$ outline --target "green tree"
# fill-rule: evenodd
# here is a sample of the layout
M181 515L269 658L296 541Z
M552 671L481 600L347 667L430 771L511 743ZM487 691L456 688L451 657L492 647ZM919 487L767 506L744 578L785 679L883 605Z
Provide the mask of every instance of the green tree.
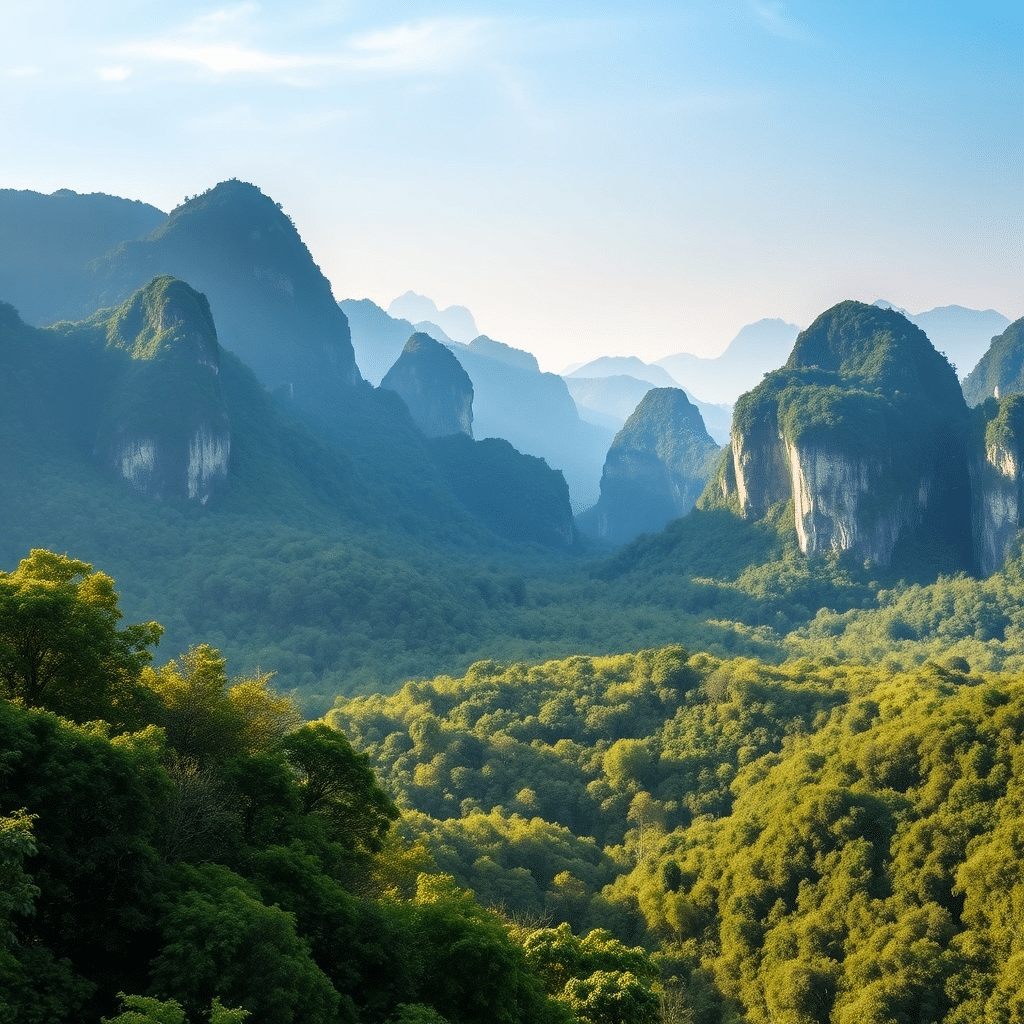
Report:
M102 1024L188 1024L182 1005L175 1000L160 1000L155 998L118 993L124 1011L113 1018L102 1018ZM208 1016L209 1024L242 1024L250 1016L250 1012L242 1008L226 1008L216 996L211 1004Z
M568 981L562 997L580 1019L591 1024L653 1024L660 1019L660 999L649 987L629 972L611 971L598 971L585 978L573 978Z
M35 899L40 892L22 866L24 858L36 854L36 848L32 826L33 817L23 808L13 814L0 818L0 944L10 944L16 940L11 927L13 915L27 916L33 912Z
M138 680L143 667L151 659L149 648L158 642L163 629L153 621L117 628L122 617L112 579L87 563L35 548L13 573L0 573L0 692L31 707L45 708L78 722L103 718L118 726L140 722L144 712Z
M294 915L262 903L254 886L225 867L211 864L196 868L179 864L171 878L173 885L161 914L160 929L164 945L151 964L154 990L178 1000L193 1018L217 996L253 1012L266 1024L334 1024L341 998L310 956L308 945L297 935Z
M321 816L331 823L333 838L348 849L377 852L382 849L384 837L399 814L394 804L378 785L366 754L356 752L343 734L322 722L300 728L284 738L282 745L286 759L298 778L303 809L306 814Z

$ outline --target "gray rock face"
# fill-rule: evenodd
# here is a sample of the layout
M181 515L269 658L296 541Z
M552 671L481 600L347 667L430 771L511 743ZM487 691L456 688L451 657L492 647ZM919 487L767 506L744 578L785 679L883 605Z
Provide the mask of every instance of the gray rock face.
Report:
M989 575L999 569L1009 554L1020 527L1021 489L1022 480L1019 453L1000 445L993 445L986 449L984 458L972 462L973 520L976 560L982 575Z
M92 319L95 327L103 326L117 364L95 448L95 456L140 492L159 500L184 500L205 504L227 478L231 446L231 431L220 381L220 351L206 298L179 280L158 277L111 314L108 310Z
M383 379L380 386L399 394L405 402L417 427L426 437L442 437L460 433L472 437L474 385L457 358L447 347L424 333L414 333L399 358Z
M916 493L912 489L895 495L889 506L871 515L866 515L866 506L871 502L873 494L885 487L885 481L892 468L885 461L851 459L839 453L813 448L801 448L791 444L788 449L796 527L801 550L808 555L822 554L830 550L855 551L865 559L884 565L890 562L897 542L903 533L917 525L925 508L930 487L927 479L922 478Z
M976 564L981 574L988 575L1000 568L1011 550L1022 526L1021 514L1024 504L1024 394L1014 394L997 402L990 398L980 410L987 420L983 444L971 462L972 504L972 523Z

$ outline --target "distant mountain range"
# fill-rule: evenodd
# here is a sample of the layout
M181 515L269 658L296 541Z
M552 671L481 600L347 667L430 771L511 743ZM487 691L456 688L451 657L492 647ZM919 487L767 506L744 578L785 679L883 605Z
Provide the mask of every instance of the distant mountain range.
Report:
M440 328L450 340L467 344L480 335L473 317L467 307L456 305L450 306L442 310L437 307L433 300L412 291L408 291L391 302L387 310L388 315L396 319L403 319L417 324L425 322Z
M846 397L810 432L834 445L825 463L794 464L805 455L777 448L779 432L793 445L811 435L790 429L808 415L794 396L811 394L809 409L848 390L891 380L843 372L823 391L789 390L820 369L811 352L822 329L804 333L780 320L762 320L743 329L718 359L679 354L650 365L630 356L598 359L565 376L541 372L534 355L478 334L473 317L463 306L441 309L429 298L408 291L385 311L367 299L338 301L289 218L254 185L234 180L221 183L165 215L153 207L102 196L1 192L0 209L7 229L0 239L0 296L33 311L37 321L64 319L82 324L76 337L108 338L105 344L127 356L125 384L110 380L90 442L93 456L149 496L209 502L232 473L238 414L217 400L163 400L161 373L192 374L190 358L142 355L180 328L198 339L209 336L195 351L231 353L254 372L284 419L343 452L378 507L409 523L422 510L457 506L492 525L515 521L513 490L497 488L501 501L483 501L457 462L472 463L483 480L491 457L507 479L529 480L553 502L542 536L572 540L559 488L525 461L513 472L514 457L544 459L549 470L564 477L573 512L596 505L614 453L612 441L652 390L684 389L687 420L699 417L713 444L731 440L737 505L748 516L786 497L793 472L803 479L797 525L807 551L861 545L875 561L891 557L893 537L910 531L916 512L893 510L889 541L866 541L855 495L867 490L877 502L878 481L841 489L825 501L832 457L845 449ZM1000 314L949 306L907 318L881 300L870 308L895 319L878 328L859 304L844 306L843 330L873 353L888 330L916 351L935 350L924 334L906 334L906 325L921 322L949 349L970 356L986 331L1004 329L972 380L978 399L1019 389L1014 332ZM921 508L931 516L938 494L964 494L963 473L956 484L923 474L932 497ZM182 411L157 448L144 436L149 422L173 420ZM888 407L877 415L905 438L911 426ZM466 442L430 449L426 435L466 434ZM656 417L650 408L640 421L658 420L663 437L671 434L664 400ZM977 452L976 442L955 424L949 442ZM426 356L437 341L455 358L448 364ZM504 440L510 447L474 447L472 437ZM742 407L730 423L727 403L744 395ZM984 516L978 484L970 516ZM878 359L900 361L900 353L883 346ZM503 535L528 538L531 528L517 526ZM874 426L855 441L884 439ZM947 395L944 416L960 424ZM976 553L957 557L963 566L979 562ZM374 388L390 374L395 390ZM60 250L61 223L72 242ZM411 361L399 383L403 351ZM406 351L418 329L425 340ZM858 411L848 422L868 423ZM535 511L524 522L541 523Z
M950 305L915 314L899 309L910 321L924 330L935 348L948 359L963 381L988 349L994 337L1003 333L1010 323L1006 317L994 310L975 310L956 305ZM877 300L874 304L882 308L897 308L885 300Z
M598 425L610 427L618 432L646 394L653 387L676 387L680 386L663 367L644 363L636 357L602 357L579 367L563 376L583 418ZM683 387L689 400L699 411L709 434L720 444L728 443L732 410L731 405L717 405L702 401Z
M686 352L658 359L655 364L665 369L679 385L708 403L733 405L739 396L757 385L765 373L782 366L789 354L801 328L778 319L764 319L741 329L722 354L713 358L700 357Z
M473 389L473 436L478 439L497 438L507 440L521 453L545 459L549 466L564 473L575 512L597 503L602 465L616 429L588 422L581 416L564 380L556 374L541 372L535 356L482 335L463 345L429 322L412 323L396 319L369 300L343 300L339 305L349 315L357 361L371 381L381 372L381 380L398 359L410 337L419 331L448 346L469 376ZM410 309L413 314L423 308L417 305Z

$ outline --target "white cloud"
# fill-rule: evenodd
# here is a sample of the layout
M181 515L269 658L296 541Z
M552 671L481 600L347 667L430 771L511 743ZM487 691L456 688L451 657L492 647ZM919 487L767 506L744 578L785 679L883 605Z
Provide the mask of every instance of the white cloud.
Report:
M230 44L208 44L184 42L162 41L125 47L122 52L135 56L154 60L198 65L210 71L221 74L244 72L263 74L274 73L312 66L316 64L316 59L285 55L277 55Z
M102 81L115 83L124 81L132 75L132 69L124 66L117 67L107 67L98 69L97 74Z
M403 74L446 71L460 65L485 50L491 40L490 21L483 19L437 19L414 23L409 23L368 33L350 40L347 54L341 59L344 65L356 70Z
M793 41L809 43L815 41L814 33L795 19L788 16L786 12L786 5L778 0L748 0L748 6L758 23L770 34Z
M267 75L298 84L295 72L325 71L349 75L404 76L423 74L444 74L465 66L485 51L494 37L487 19L435 19L383 28L342 39L332 46L301 52L277 52L248 41L250 16L256 10L251 4L207 14L181 30L153 40L124 45L115 51L120 56L168 63L189 64L219 75L246 74Z

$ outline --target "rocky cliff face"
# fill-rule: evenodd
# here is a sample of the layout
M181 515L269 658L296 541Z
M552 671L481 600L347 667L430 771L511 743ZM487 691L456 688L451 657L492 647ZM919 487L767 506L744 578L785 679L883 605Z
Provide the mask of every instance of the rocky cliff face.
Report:
M809 556L833 550L853 550L863 558L882 565L888 564L901 534L917 525L927 504L930 483L923 477L915 493L913 487L895 495L885 508L868 511L878 490L887 490L892 467L888 459L858 459L846 457L833 450L822 450L789 444L786 449L792 476L795 522L800 548Z
M924 334L897 312L847 301L826 312L799 336L788 363L737 402L732 435L732 471L723 479L726 495L732 491L744 517L759 518L773 505L792 499L799 545L807 555L849 550L859 557L887 566L900 542L920 538L943 547L956 566L968 568L972 561L967 411L953 368L933 348Z
M104 334L110 361L104 410L95 447L95 456L143 494L161 500L188 500L204 504L227 479L231 446L231 431L220 381L220 352L209 306L204 297L179 280L163 277L154 280L117 309L96 314L88 323L92 330Z
M1016 394L997 402L990 398L979 411L980 417L986 419L984 439L971 463L972 503L972 522L976 563L980 572L986 576L999 569L1007 557L1022 526L1021 513L1024 503L1024 394Z
M409 340L398 359L381 381L381 387L395 392L403 398L417 426L426 437L442 437L459 433L472 437L473 407L474 392L472 382L454 354L446 347L426 334L416 332Z
M594 511L580 517L580 526L613 543L624 543L644 532L655 532L691 509L704 488L720 450L705 428L699 412L679 388L654 388L646 393L613 442L607 456L601 481L601 496Z
M1019 453L997 445L987 449L984 458L972 462L973 520L976 558L980 572L985 576L998 570L1009 554L1021 524L1020 518L1022 477Z

